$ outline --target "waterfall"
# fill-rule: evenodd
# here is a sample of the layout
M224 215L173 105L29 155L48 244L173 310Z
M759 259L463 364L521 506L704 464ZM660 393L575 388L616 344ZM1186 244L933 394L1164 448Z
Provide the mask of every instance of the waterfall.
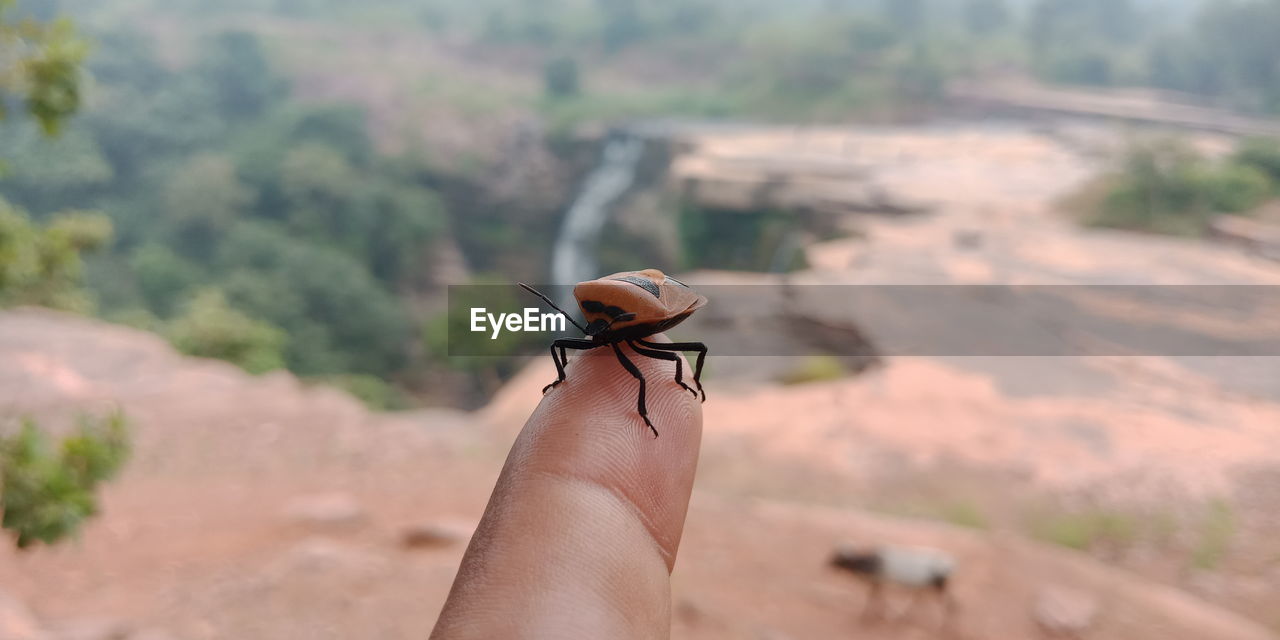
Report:
M614 137L605 144L600 163L585 180L565 217L553 251L551 271L552 284L570 285L600 276L594 253L602 230L609 217L612 205L629 190L635 180L637 168L644 149L644 142L638 138L623 134Z

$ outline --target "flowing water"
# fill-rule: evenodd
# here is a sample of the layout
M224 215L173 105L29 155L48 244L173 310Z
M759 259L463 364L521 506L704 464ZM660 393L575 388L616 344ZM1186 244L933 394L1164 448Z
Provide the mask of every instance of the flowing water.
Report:
M565 217L553 251L551 274L551 283L567 285L599 277L598 266L594 252L604 226L608 220L613 206L633 185L638 165L644 150L644 141L629 135L618 135L607 142L603 150L601 161L584 182Z

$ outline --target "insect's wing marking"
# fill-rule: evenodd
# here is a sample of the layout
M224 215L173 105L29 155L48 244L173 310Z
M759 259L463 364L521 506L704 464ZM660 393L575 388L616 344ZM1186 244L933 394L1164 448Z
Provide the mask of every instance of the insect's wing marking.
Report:
M659 284L650 279L634 275L627 275L610 279L614 280L627 282L637 286L645 290L656 298L661 298L661 291Z
M691 312L701 308L707 305L709 301L706 297L701 295L697 295L697 299L686 310L686 312Z
M662 301L666 310L669 315L674 315L695 310L707 304L707 299L685 285L665 284L662 287Z

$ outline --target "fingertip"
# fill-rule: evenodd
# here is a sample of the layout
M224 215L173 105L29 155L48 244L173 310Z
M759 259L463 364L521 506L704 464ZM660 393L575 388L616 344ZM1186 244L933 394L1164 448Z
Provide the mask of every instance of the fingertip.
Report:
M639 413L639 381L623 366L612 347L601 347L571 358L565 381L547 393L516 445L534 467L554 474L585 479L609 488L633 503L671 563L680 540L696 467L701 438L702 414L700 401L675 381L676 363L644 356L625 344L618 347L645 378L646 393L645 402L656 438ZM686 380L692 381L691 367L681 361Z
M562 638L569 627L579 632L575 637L655 638L670 632L670 575L682 535L697 462L702 422L701 403L675 381L675 361L645 357L624 344L619 350L645 379L647 409L659 435L655 439L638 412L639 381L624 367L612 347L594 349L571 359L565 381L547 392L513 446L480 525L465 556L433 637L504 637L517 625L523 633L548 632ZM563 619L567 611L576 616L570 625ZM687 364L681 361L682 369L692 378Z

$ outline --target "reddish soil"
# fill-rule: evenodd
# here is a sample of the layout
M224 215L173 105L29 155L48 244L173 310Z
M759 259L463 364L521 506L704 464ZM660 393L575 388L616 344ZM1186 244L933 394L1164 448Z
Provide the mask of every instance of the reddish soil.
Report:
M179 357L156 336L46 311L23 310L0 313L0 404L11 414L30 414L57 426L74 410L119 405L134 419L137 454L124 475L105 490L104 514L87 527L80 541L24 554L0 552L0 585L49 621L102 617L126 621L129 628L181 638L424 638L443 600L464 546L408 551L396 544L402 527L420 522L474 522L479 516L511 436L537 398L522 382L546 376L542 361L484 412L472 415L446 411L370 416L353 399L332 390L303 387L285 374L254 378L225 364ZM1268 631L1191 596L1100 564L1082 555L1043 547L1008 534L965 531L941 524L874 516L859 511L738 497L711 488L697 490L675 575L675 638L1041 638L1030 614L1038 590L1059 584L1091 594L1103 604L1090 638L1267 639ZM860 622L861 588L822 566L831 546L844 539L933 545L953 551L962 562L955 589L964 609L955 627L941 633L927 608L877 625ZM304 525L290 520L285 508L299 496L348 493L364 513L360 522ZM736 428L730 416L751 406L748 399L720 395L707 404L706 459L716 459ZM699 483L714 485L724 478L705 477ZM788 401L763 395L756 402Z

